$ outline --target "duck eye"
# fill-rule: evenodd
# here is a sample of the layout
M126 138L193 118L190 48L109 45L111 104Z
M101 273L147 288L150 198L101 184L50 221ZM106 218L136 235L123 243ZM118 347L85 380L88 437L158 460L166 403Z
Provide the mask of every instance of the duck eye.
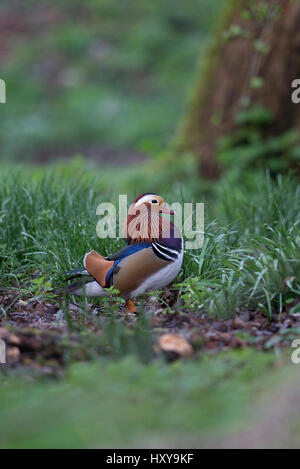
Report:
M158 203L159 202L155 199L154 198L151 202L154 204Z

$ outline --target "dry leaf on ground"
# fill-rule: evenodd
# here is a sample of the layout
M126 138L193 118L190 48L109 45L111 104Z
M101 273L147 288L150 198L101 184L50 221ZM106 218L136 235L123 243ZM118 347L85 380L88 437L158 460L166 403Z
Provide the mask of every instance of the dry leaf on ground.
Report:
M160 349L166 352L174 352L181 356L189 356L191 355L193 351L192 347L184 337L180 335L176 334L165 334L161 336L160 336L158 340L158 342Z

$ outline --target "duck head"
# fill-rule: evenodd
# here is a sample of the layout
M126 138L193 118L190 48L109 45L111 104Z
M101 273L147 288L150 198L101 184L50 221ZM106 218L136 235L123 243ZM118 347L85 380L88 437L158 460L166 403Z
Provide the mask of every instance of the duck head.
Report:
M128 211L126 232L128 241L131 242L151 242L160 239L164 233L168 233L173 225L170 221L160 215L163 214L174 215L174 212L168 208L162 197L154 193L146 193L135 199Z

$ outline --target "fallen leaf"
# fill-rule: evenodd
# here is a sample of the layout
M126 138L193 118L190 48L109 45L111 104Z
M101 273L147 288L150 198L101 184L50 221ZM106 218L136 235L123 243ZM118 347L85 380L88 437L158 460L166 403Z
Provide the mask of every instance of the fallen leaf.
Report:
M18 305L20 309L24 309L28 304L27 302L22 300L21 298L18 302Z
M160 336L158 341L160 349L166 352L174 352L181 356L189 356L192 354L193 350L192 346L189 343L183 336L176 334L165 334L161 336Z
M8 343L11 345L19 345L21 342L20 338L16 335L14 334L10 334L8 339Z
M237 317L235 317L232 322L232 327L235 329L249 329L251 326L251 324L242 320L241 318ZM253 326L254 323L252 323Z
M7 363L13 364L18 362L20 358L20 350L16 347L9 347L6 352L6 359Z

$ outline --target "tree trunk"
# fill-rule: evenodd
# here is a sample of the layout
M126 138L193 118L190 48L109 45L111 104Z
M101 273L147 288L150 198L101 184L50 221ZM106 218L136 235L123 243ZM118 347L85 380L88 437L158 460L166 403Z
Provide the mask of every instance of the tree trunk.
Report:
M300 0L232 0L226 8L221 25L208 52L199 76L199 80L180 134L180 146L194 151L199 159L202 174L209 179L218 177L220 170L216 156L216 144L220 136L232 132L236 127L236 113L257 103L271 110L274 118L271 126L266 132L276 135L292 128L300 129L300 105L292 102L292 83L296 78L300 79Z

